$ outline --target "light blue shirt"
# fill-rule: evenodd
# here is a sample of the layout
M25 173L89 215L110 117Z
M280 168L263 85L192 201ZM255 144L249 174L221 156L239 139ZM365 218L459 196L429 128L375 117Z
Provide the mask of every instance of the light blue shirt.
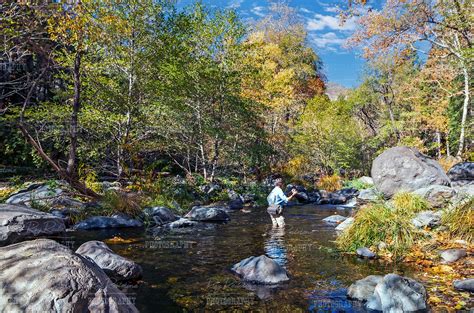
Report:
M278 205L283 205L288 203L288 199L279 186L276 186L271 192L268 196L267 199L269 205L275 204Z

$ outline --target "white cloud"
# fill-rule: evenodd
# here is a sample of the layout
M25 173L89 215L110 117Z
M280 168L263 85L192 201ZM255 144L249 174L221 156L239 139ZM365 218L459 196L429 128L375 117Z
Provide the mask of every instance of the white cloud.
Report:
M265 11L265 7L261 6L254 6L251 10L252 13L260 17L264 17L265 16L264 9Z
M302 12L307 14L314 13L314 12L306 8L302 7L298 10L300 10Z
M340 8L336 6L329 6L331 7L326 7L325 6L324 11L332 13L338 13L340 12Z
M348 19L345 23L341 24L340 18L336 16L317 14L314 14L314 18L307 18L307 28L309 31L322 30L326 28L333 30L337 30L341 31L346 30L348 31L353 30L356 28L355 18Z
M245 0L232 0L228 6L229 8L236 9L240 7L244 1Z
M347 38L339 37L336 33L332 32L327 32L329 33L319 34L310 34L310 41L318 48L326 49L331 50L335 50L335 46L339 46L339 47L345 43L346 39Z

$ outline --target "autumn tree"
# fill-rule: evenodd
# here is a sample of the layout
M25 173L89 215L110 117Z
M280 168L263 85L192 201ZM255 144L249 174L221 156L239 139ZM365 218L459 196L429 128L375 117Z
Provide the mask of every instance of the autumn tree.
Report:
M258 102L264 107L263 115L265 122L264 128L269 135L270 142L276 152L270 162L275 166L281 165L287 162L289 157L286 147L289 143L293 126L304 109L307 101L316 95L324 94L325 87L324 78L321 72L321 61L314 51L306 43L306 32L302 23L298 19L293 9L281 4L272 4L269 15L265 17L254 26L254 31L250 33L245 43L247 51L243 65L254 69L243 81L243 96Z
M404 51L407 47L419 52L427 53L423 48L423 41L439 52L429 56L439 58L452 65L463 78L462 89L464 98L460 123L459 145L456 155L460 156L464 150L468 115L471 104L471 93L470 89L472 70L472 38L473 20L471 1L454 0L454 1L389 0L383 6L382 10L366 10L362 17L358 19L359 28L350 41L354 45L363 47L365 56L369 58L392 51Z

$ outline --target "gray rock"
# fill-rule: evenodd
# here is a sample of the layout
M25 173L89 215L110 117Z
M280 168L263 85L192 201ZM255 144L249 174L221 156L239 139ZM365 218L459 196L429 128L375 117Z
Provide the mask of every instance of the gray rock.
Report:
M339 231L343 231L350 227L353 223L355 219L353 217L349 217L335 228L335 230Z
M39 240L27 241L0 248L0 307L3 312L97 312L101 313L114 312L139 312L128 298L118 289L98 266L88 259L76 254L66 247L52 240L40 239Z
M470 181L474 181L474 162L463 162L461 163L456 164L447 172L447 176L452 180L450 181L456 182L460 181L464 183L468 183Z
M461 185L463 186L457 186L453 187L456 192L457 196L457 198L462 199L472 197L474 196L474 182L470 182L472 183Z
M442 213L440 211L434 212L436 211L431 211L427 210L429 211L424 211L417 213L417 215L412 219L412 223L416 228L430 227L432 228L440 225L441 223L441 217Z
M144 214L148 219L152 221L152 225L150 226L161 226L172 222L178 220L179 217L174 214L171 210L165 207L153 207L151 208L146 208L143 210Z
M178 220L173 222L166 225L167 228L173 229L191 227L197 225L198 223L185 218L179 218Z
M256 283L261 284L277 284L289 280L286 270L274 260L264 255L258 257L252 256L243 260L236 264L232 267L232 271L239 275L244 281Z
M415 190L413 193L418 195L422 197L428 201L432 206L437 208L442 207L448 203L456 194L455 189L447 186L439 185L432 185L427 187L426 187Z
M50 205L53 199L63 193L63 190L59 188L52 188L45 184L32 184L27 188L19 191L11 195L6 201L7 204L16 204L30 206L33 201L42 205Z
M423 311L427 309L426 298L426 291L423 285L412 279L406 277L402 277L396 274L389 274L384 277L382 281L377 284L374 290L374 294L367 300L367 309L386 312L412 312Z
M8 244L26 239L30 237L33 237L58 234L65 231L65 225L64 220L53 215L36 210L23 206L3 204L0 204L0 245Z
M395 147L385 151L372 162L371 176L374 180L375 185L378 191L382 192L387 197L392 197L397 191L406 191L410 192L425 187L432 185L441 185L450 186L450 181L438 162L422 154L414 148L404 147Z
M472 293L474 292L474 278L469 278L471 279L455 280L453 283L454 288L458 290L464 291L468 291Z
M230 217L223 208L219 207L209 207L203 206L201 207L193 207L191 211L186 214L185 217L192 221L214 222L218 222L229 221Z
M143 223L139 221L122 214L117 214L110 216L94 216L80 222L74 225L74 229L79 230L104 229L107 228L119 228L138 227L142 227Z
M88 241L80 246L76 251L76 253L91 259L111 278L118 281L136 280L142 276L142 268L134 262L115 253L104 243L100 241Z
M230 200L227 204L228 208L231 210L238 210L243 209L244 205L244 203L240 197L233 200Z
M447 249L449 250L445 250L440 253L440 257L442 258L444 263L450 263L455 262L462 258L466 256L467 254L465 249Z
M346 220L348 218L340 215L331 215L333 216L329 216L323 219L323 221L328 222L326 223L336 224L340 223Z
M377 275L370 275L363 279L358 280L349 287L347 294L349 298L354 299L361 301L367 301L374 293L376 285L383 281L383 276Z
M368 188L370 189L365 189L361 190L357 199L368 202L371 201L376 201L379 197L379 195L375 188Z
M371 177L367 176L363 176L358 179L358 181L364 184L370 185L374 185L374 181Z
M365 247L361 247L356 250L357 257L358 256L362 258L374 259L377 255L369 249Z

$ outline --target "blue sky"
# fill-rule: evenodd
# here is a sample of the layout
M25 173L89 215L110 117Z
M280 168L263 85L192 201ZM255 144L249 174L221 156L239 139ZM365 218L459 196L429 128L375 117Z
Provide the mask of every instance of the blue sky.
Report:
M324 72L330 82L334 82L347 87L353 87L358 85L361 72L363 67L364 61L359 55L358 51L345 49L344 43L354 30L356 26L354 18L349 20L342 26L338 18L337 3L344 3L345 0L291 0L286 2L296 10L305 24L308 32L308 41L313 48L322 59L324 66ZM213 7L224 8L234 8L241 16L245 20L258 19L266 14L270 5L269 0L202 0L202 2ZM194 0L178 0L178 6L185 6L194 3Z

